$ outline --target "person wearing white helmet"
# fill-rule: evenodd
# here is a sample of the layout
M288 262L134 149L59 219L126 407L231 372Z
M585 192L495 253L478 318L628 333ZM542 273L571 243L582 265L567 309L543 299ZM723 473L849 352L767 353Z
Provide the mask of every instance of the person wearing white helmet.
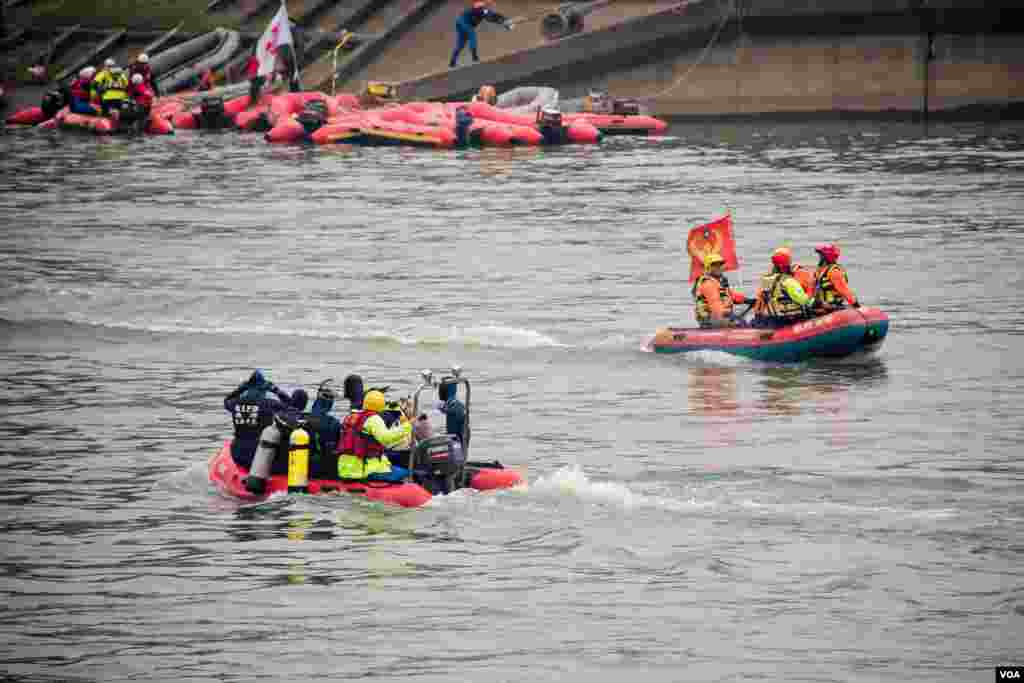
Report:
M132 99L142 110L145 115L148 116L152 107L154 96L152 91L146 82L142 74L137 73L131 76L131 83L129 87L129 94Z
M92 99L93 81L95 70L91 67L86 67L81 69L76 80L73 81L70 86L70 97L69 108L71 112L80 114L91 115L96 115L96 109L90 105L90 100Z
M111 78L111 69L116 66L116 62L111 57L104 60L102 68L94 75L93 84L95 99L98 101L103 91L107 86Z
M129 65L128 70L130 75L141 74L147 86L152 90L154 94L159 95L159 90L151 68L149 56L145 53L142 53Z

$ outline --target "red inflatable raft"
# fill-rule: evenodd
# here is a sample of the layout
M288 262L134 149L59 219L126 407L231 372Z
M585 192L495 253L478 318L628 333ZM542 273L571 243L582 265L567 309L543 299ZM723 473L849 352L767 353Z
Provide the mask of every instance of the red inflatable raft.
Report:
M427 489L413 482L396 483L313 479L308 483L309 494L345 493L363 496L369 500L407 507L421 507L434 497ZM256 495L246 489L243 482L248 473L246 469L239 466L232 460L229 440L209 462L209 480L223 493L243 500L254 501L266 499L270 494L288 492L288 475L274 475L269 478L266 494ZM475 490L483 491L514 487L522 482L522 476L514 470L500 468L484 467L470 473L469 486Z
M621 115L586 113L573 113L564 115L566 120L572 122L584 122L596 127L603 135L661 135L667 130L668 124L664 121L647 115Z

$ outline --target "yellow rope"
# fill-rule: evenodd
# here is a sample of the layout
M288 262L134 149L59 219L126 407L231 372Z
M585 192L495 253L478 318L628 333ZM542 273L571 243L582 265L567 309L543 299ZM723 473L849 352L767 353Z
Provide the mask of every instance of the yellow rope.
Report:
M673 91L686 81L695 68L704 62L712 47L715 43L720 35L722 30L732 15L732 11L726 11L723 15L721 20L715 32L696 61L691 64L685 72L665 89L643 99L653 99L661 97Z

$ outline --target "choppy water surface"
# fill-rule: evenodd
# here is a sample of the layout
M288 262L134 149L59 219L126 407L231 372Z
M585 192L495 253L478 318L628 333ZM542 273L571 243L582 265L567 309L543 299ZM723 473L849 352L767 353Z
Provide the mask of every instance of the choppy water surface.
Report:
M1024 614L1024 363L1021 359L1024 148L1020 127L752 123L717 126L679 125L663 140L612 139L595 148L456 152L268 147L258 136L179 134L172 139L108 140L7 131L0 138L3 282L0 286L2 585L0 660L12 681L219 680L613 681L632 676L654 681L989 681L995 664L1020 663ZM408 392L422 367L444 368L460 362L473 382L474 455L526 470L529 487L493 494L457 493L417 511L385 508L346 498L288 498L246 508L217 495L206 482L206 461L231 431L221 398L258 366L285 387L355 373ZM878 357L842 362L772 367L713 353L689 358L645 354L640 347L659 325L693 323L683 239L688 227L732 209L747 288L781 242L809 263L813 242L836 240L859 296L891 314L891 332Z

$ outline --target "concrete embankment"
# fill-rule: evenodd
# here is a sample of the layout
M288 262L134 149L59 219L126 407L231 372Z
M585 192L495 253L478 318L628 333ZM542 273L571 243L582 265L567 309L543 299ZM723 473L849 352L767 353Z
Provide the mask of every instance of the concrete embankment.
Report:
M401 94L407 98L456 99L468 96L482 83L494 83L501 91L521 84L544 84L559 88L565 98L580 97L595 87L618 95L642 98L653 113L664 116L839 112L950 112L964 108L999 112L1024 101L1024 36L1009 23L1010 1L982 2L975 0L931 0L927 2L852 0L815 1L741 0L726 3L698 0L651 12L556 41L505 54L484 63L454 70L441 70L402 82ZM447 57L439 42L433 54L422 57L438 63ZM367 75L383 76L376 64Z

